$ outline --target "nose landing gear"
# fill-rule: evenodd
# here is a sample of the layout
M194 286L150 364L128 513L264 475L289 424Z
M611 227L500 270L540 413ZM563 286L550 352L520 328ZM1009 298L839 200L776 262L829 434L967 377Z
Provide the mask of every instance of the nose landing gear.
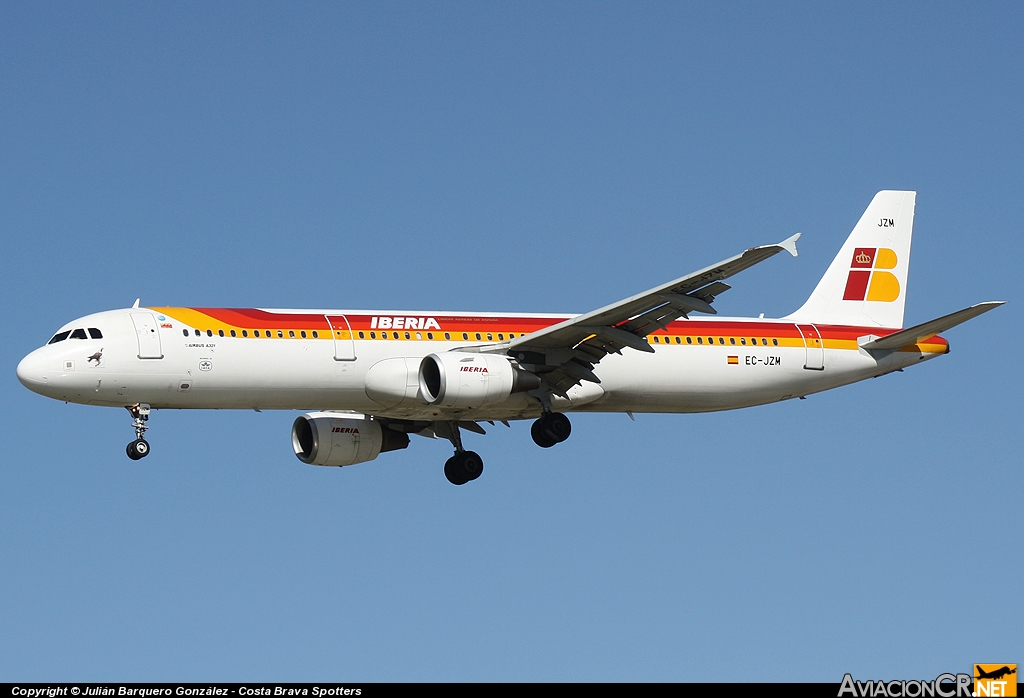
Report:
M536 444L543 448L549 448L566 440L571 435L571 422L564 414L560 413L547 412L535 421L531 428L531 435Z
M150 451L150 447L148 443L144 438L145 432L148 428L147 422L150 414L150 408L149 404L143 403L127 407L126 408L134 419L132 425L136 432L136 440L128 444L126 448L126 452L129 458L133 460L138 460L148 455Z

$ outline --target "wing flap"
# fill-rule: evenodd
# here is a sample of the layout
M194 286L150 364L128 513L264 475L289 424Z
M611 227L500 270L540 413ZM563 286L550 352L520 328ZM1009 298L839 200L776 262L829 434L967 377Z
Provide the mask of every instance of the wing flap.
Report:
M722 281L783 251L797 256L796 243L799 233L778 244L756 247L711 266L599 309L518 338L505 345L491 349L516 357L526 370L536 372L551 392L564 396L568 390L582 381L601 383L593 366L610 353L620 353L625 347L649 353L656 351L646 340L647 335L692 312L717 313L711 304L717 296L731 287Z

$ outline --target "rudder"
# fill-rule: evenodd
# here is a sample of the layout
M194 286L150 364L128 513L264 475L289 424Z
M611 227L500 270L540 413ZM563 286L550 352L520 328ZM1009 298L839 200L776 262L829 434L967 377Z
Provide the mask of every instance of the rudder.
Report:
M854 229L805 304L785 319L801 322L844 325L863 325L902 329L903 322L916 196L915 191L880 191L874 197Z

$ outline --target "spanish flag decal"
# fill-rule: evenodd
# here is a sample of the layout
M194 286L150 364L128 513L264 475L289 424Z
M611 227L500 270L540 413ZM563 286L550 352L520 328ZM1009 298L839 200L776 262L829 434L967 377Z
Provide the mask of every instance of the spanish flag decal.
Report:
M727 358L729 366L730 365L738 365L738 356L729 356Z

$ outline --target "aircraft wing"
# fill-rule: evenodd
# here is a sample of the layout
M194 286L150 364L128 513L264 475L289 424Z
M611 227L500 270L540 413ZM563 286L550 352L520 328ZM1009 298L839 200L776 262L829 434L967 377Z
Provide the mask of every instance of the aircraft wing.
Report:
M991 301L974 305L970 307L872 341L863 344L862 348L866 350L896 350L916 344L997 307L1003 305L1006 301Z
M567 390L582 380L601 383L593 371L594 365L610 353L620 353L624 347L652 353L655 349L644 340L647 335L692 312L716 314L711 304L717 296L731 287L722 281L784 250L797 257L796 241L801 236L797 234L777 244L756 247L713 265L618 302L513 340L504 348L529 370L535 371L556 394L564 395Z

